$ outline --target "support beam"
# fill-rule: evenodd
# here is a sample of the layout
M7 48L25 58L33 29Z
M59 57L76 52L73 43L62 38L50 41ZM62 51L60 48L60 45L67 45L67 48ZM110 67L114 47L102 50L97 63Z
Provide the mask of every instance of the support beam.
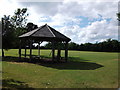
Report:
M61 49L58 49L57 56L57 60L60 60L61 58Z
M40 41L38 44L38 56L40 60Z
M52 45L52 61L54 61L55 57L55 42L53 40Z
M25 45L25 59L26 57L26 53L27 51L26 46L26 42Z
M2 57L4 57L4 49L2 47Z
M30 61L32 58L32 40L30 40Z
M25 47L25 59L26 57L26 51L27 53L26 45Z
M21 44L22 44L20 39L19 50L19 59L21 59Z
M57 57L58 62L61 58L61 51L60 47L58 47L57 56Z
M40 60L40 45L43 41L39 42L38 43L38 56Z
M66 42L65 45L65 60L67 63L68 57L68 42Z
M58 43L57 47L58 49L57 56L57 60L59 61L61 58L61 48L62 42L58 42L57 45Z

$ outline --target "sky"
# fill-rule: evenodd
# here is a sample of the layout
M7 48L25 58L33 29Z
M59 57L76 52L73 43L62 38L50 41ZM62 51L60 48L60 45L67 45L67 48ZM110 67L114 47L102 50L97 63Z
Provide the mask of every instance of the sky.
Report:
M67 36L72 39L71 40L71 41L79 44L84 43L90 42L93 43L97 42L101 42L109 38L114 39L118 39L118 23L116 13L118 13L118 8L119 4L118 1L120 0L49 0L51 1L47 0L0 0L0 18L4 16L2 15L13 15L15 10L18 8L26 8L28 9L27 13L29 13L29 16L27 17L28 21L26 22L33 22L33 23L38 25L39 26L46 24L46 23L57 30L58 31Z

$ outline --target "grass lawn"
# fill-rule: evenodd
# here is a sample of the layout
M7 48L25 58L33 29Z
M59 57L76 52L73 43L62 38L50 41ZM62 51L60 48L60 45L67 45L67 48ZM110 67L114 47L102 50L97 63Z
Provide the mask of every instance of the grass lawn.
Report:
M101 52L97 52L79 51L69 51L69 58L67 63L42 63L44 62L38 63L19 62L15 62L18 60L18 51L17 49L13 49L11 50L5 51L5 55L11 57L8 57L4 58L4 61L2 61L2 72L3 88L8 88L12 89L21 88L117 88L118 86L118 53ZM41 50L41 53L43 57L50 57L49 55L51 51L49 50ZM37 50L33 50L33 54L36 55L37 55L38 51ZM64 56L64 52L62 50L62 56ZM27 50L28 51L27 54L29 54L29 51ZM24 52L24 50L21 51Z

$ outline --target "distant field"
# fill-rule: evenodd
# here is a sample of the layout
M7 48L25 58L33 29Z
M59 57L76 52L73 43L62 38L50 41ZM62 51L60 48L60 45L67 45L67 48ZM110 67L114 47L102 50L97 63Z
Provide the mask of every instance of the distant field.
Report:
M12 89L21 88L117 88L118 86L118 53L101 52L97 52L79 51L69 51L69 58L67 63L42 63L42 62L38 64L38 63L17 62L16 62L18 59L18 50L16 49L11 49L13 50L5 51L5 55L11 57L7 57L3 59L2 65L3 69L2 73L3 73L2 77L3 81L3 88L8 88ZM50 50L41 50L41 55L44 57L50 57ZM37 55L38 51L37 50L33 50L33 54L36 55ZM62 56L64 56L64 52L62 50ZM22 50L22 54L24 54L24 50ZM27 54L29 55L28 51Z

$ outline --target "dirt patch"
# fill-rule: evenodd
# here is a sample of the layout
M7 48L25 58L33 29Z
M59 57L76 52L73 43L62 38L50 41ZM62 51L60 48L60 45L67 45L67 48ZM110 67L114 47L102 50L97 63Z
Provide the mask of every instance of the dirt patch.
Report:
M23 62L22 63L18 62L10 62L8 63L15 64L27 64Z
M120 61L120 59L114 59L112 60L119 61Z

